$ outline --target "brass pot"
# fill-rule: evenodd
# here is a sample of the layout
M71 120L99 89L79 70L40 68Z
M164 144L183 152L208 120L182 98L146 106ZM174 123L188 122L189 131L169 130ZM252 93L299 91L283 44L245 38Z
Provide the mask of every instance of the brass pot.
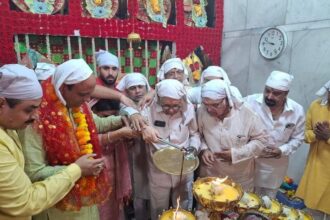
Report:
M231 179L228 179L223 182L223 184L233 187L236 191L237 193L237 197L233 199L229 200L229 199L222 201L216 200L215 195L212 195L211 191L209 197L211 197L212 198L207 198L201 194L198 193L201 185L206 185L210 184L211 186L211 182L219 178L217 177L206 177L202 178L198 178L194 183L193 186L193 193L198 202L206 209L211 212L222 212L226 210L233 209L237 204L240 200L243 194L243 192L242 187L238 184L234 183Z
M158 219L161 220L174 220L174 215L176 211L176 209L170 209L166 211L165 211L160 215ZM196 217L190 212L183 209L180 209L179 207L178 212L182 213L186 217L185 220L196 220Z
M262 203L261 199L260 198L257 194L250 192L244 192L244 193L241 200L239 201L237 205L237 209L238 213L242 214L248 210L253 210L257 211L260 207ZM249 204L244 204L242 201L245 196L246 195L249 200Z

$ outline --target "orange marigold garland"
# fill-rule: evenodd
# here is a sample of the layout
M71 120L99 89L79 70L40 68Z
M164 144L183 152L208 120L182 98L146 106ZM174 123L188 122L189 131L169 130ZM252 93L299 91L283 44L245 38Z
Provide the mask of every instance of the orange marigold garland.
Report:
M44 95L39 112L39 118L37 124L39 131L43 138L43 146L46 152L48 163L53 166L70 164L76 161L80 156L91 153L95 153L97 158L101 157L102 150L98 140L98 136L95 124L93 120L92 114L86 102L79 108L73 108L72 113L74 124L71 121L67 108L60 101L57 97L50 78L42 83ZM97 177L92 176L80 178L68 195L57 204L57 207L63 210L79 210L83 206L88 206L105 201L110 194L111 190L108 177L104 169Z

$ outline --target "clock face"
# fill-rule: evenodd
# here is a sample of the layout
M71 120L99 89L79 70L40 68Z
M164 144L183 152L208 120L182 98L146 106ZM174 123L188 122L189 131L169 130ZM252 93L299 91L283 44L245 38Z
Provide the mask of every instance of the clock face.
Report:
M276 28L268 28L262 35L259 42L259 50L262 56L267 59L274 59L278 57L283 51L285 49L286 43L286 37L285 33L280 30Z

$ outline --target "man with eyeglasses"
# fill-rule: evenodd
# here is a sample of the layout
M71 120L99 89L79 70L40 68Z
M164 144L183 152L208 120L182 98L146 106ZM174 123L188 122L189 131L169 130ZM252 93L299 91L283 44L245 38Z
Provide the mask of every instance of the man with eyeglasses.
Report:
M281 184L287 172L289 160L289 156L293 154L303 142L304 136L305 113L303 107L292 99L288 98L289 89L294 76L287 73L279 71L272 71L266 82L263 94L256 94L246 97L247 104L258 114L267 130L269 136L269 141L260 156L255 161L255 191L260 194L275 198L277 191Z
M249 191L253 190L254 176L254 157L259 155L267 141L267 136L265 128L257 115L250 109L237 99L231 94L227 84L223 80L215 79L204 84L201 91L202 101L202 105L198 108L197 112L199 131L202 137L201 154L201 161L199 177L214 176L218 176L223 177L228 176L236 182L242 185L243 189Z
M171 79L164 79L156 85L156 95L150 107L147 107L147 117L150 126L145 129L154 129L158 132L158 137L173 143L181 147L197 152L200 145L200 138L193 105L186 100L186 92L182 83L177 80ZM181 186L180 183L180 176L170 175L159 170L153 163L152 156L156 151L167 147L167 145L161 144L154 140L150 140L155 143L147 143L148 174L150 190L151 210L151 219L156 220L163 210L169 209L170 202L176 208L176 200L180 195L180 207L187 210L192 207L192 191L193 173L182 175Z
M310 148L306 165L305 170L296 193L299 198L303 198L306 206L310 209L315 209L313 210L307 210L313 214L314 219L329 219L330 211L330 188L329 184L330 166L330 87L330 80L315 94L320 97L313 101L308 109L306 117L305 136L305 142L310 144Z

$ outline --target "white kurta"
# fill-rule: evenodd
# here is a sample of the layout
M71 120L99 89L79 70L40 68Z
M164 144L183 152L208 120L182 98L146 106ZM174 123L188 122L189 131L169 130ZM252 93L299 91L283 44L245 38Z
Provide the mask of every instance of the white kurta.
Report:
M232 158L232 162L226 162L218 157L211 168L207 167L204 163L201 163L199 177L211 176L228 176L241 185L246 190L253 190L254 174L254 157L258 155L262 150L267 142L267 135L263 125L258 116L248 108L243 105L236 109L234 107L228 116L222 121L209 115L204 105L201 105L198 110L198 122L199 128L202 138L202 149L209 149L211 152L216 153L226 150L231 149Z
M257 158L255 162L256 166L255 179L255 186L273 189L277 189L281 184L287 172L289 159L289 155L294 153L304 140L304 134L305 114L302 106L291 99L288 98L283 111L278 120L274 121L269 108L264 103L263 98L263 94L254 94L245 98L248 105L259 115L269 134L269 141L267 146L278 147L282 152L282 157L278 159L272 158Z
M172 201L173 206L176 206L176 200L179 195L181 199L180 206L185 209L192 208L192 191L193 173L182 176L181 185L179 185L180 180L180 176L178 176L167 174L161 171L153 164L152 157L153 153L158 149L166 147L164 144L148 144L147 156L148 162L148 175L150 188L151 210L151 216L152 220L157 220L159 214L161 214L162 210L169 208L169 201ZM151 105L146 115L150 124L159 132L160 137L182 147L193 147L199 150L200 144L200 138L195 114L193 105L189 103L186 110L182 113L180 112L172 116L165 115L163 112L161 107L154 102ZM156 120L163 122L163 127L159 126L159 123L155 125Z

